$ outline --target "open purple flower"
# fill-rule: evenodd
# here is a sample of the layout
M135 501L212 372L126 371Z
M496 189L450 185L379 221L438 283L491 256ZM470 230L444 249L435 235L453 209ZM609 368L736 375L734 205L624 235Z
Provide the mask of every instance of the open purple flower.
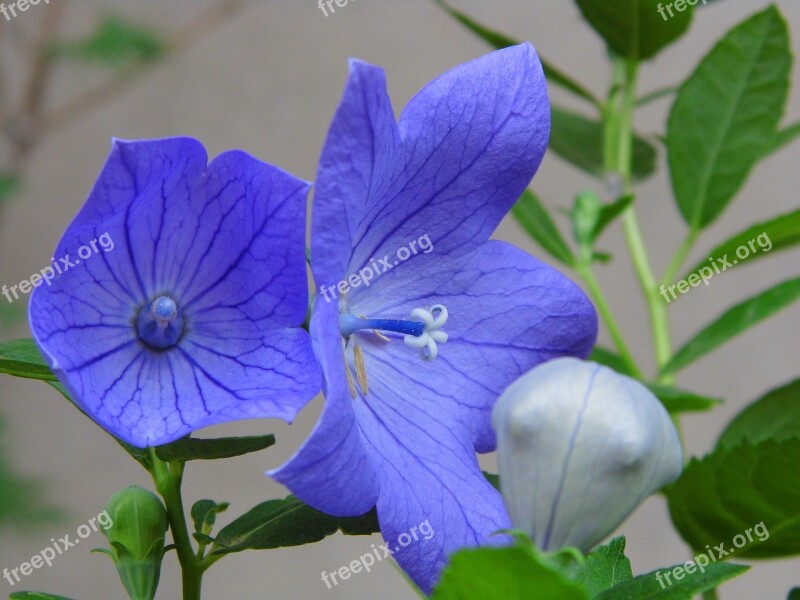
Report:
M482 544L492 532L511 525L501 497L483 477L474 451L491 451L496 444L489 417L494 402L507 385L536 364L563 355L586 356L595 341L597 324L594 309L581 290L558 272L507 243L488 238L528 184L542 160L548 139L550 110L541 65L532 47L527 44L493 53L452 70L427 85L408 105L398 123L394 118L382 69L353 60L344 96L333 121L320 161L312 225L312 266L318 289L311 325L312 340L324 373L326 405L312 436L289 462L270 474L310 505L334 515L358 515L376 505L384 539L400 564L426 592L431 589L449 553L460 546ZM422 523L436 533L427 537L418 534Z
M240 151L225 152L208 165L206 151L198 141L184 137L152 141L116 142L87 202L65 232L55 252L56 258L71 255L69 268L35 290L30 303L30 325L36 341L53 370L82 409L99 424L123 440L140 447L164 444L205 426L243 418L276 417L290 420L320 388L319 372L307 333L300 328L307 310L307 283L304 259L305 201L309 184ZM94 248L95 252L74 257L79 248ZM89 240L111 240L100 249Z

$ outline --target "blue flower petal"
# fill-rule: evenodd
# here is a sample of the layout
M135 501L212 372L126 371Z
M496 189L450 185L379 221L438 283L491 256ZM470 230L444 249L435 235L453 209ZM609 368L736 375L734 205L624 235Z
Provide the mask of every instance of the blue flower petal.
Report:
M354 273L372 258L390 254L427 232L440 254L472 249L486 241L532 178L542 159L549 136L549 105L541 66L532 45L524 44L490 54L460 66L432 81L409 103L396 127L381 69L358 62L351 63L351 72L342 102L336 114L320 160L314 209L312 251L321 263L313 267L318 284L335 284L344 273Z
M309 439L284 466L266 473L288 487L302 500L320 510L336 516L357 516L365 513L375 506L380 488L378 473L377 456L369 452L346 385L343 355L339 333L338 306L319 300L310 326L314 347L321 364L325 381L326 402L321 416Z
M33 293L29 319L36 340L55 372L87 414L115 435L137 446L160 445L212 424L255 416L291 419L320 388L320 376L307 334L299 329L306 311L307 288L303 250L304 207L308 184L236 150L223 154L207 167L200 142L179 138L144 142L116 142L92 194L59 243L56 256L72 252L107 232L114 249L100 250ZM156 298L165 295L174 298L185 320L184 335L176 345L162 351L146 346L137 334L136 315Z
M327 404L320 423L298 453L297 469L280 469L280 481L317 508L343 514L364 512L347 491L349 473L343 467L351 454L371 460L371 470L359 469L355 489L368 488L373 495L372 472L378 474L378 515L384 537L401 565L426 592L432 588L449 553L460 547L503 540L490 534L510 524L501 498L480 473L475 452L493 449L496 440L490 425L490 409L505 386L539 362L561 355L586 356L598 331L596 314L581 290L556 271L507 244L487 240L537 170L546 147L549 130L549 106L541 66L532 47L526 44L490 54L454 69L426 86L411 102L396 124L381 70L354 60L344 97L334 119L320 162L312 223L312 266L319 293L311 323L320 322L315 350L325 366ZM396 336L390 343L367 331L348 329L350 348L343 354L338 309L348 312L349 318L408 319L413 309L445 304L451 317L444 329L450 337L435 360L425 361ZM363 281L348 292L343 302L328 292L366 266L375 267L374 259L381 263L369 286ZM426 236L431 248L404 261L394 261L397 251ZM401 537L428 521L436 535L403 545ZM363 351L365 367L347 390L346 371L359 372L356 357ZM352 430L351 410L355 416L357 435Z
M425 389L434 381L441 403L472 432L472 441L480 453L495 449L495 438L490 416L492 406L506 386L535 365L560 356L587 357L596 340L597 318L595 310L580 288L555 269L503 241L490 241L466 255L453 259L432 254L418 256L375 279L368 294L360 296L360 301L351 305L352 312L407 318L415 308L441 304L448 308L449 318L444 328L450 338L434 361L421 361L418 355L398 340L387 344L374 338L361 340L371 379L405 378L406 382L395 381L398 388L419 384ZM394 367L385 372L376 373L369 362L374 358ZM413 399L422 392L408 389Z

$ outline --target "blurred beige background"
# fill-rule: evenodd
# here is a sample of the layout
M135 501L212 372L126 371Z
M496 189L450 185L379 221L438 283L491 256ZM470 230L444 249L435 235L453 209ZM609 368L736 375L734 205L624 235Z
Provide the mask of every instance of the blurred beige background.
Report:
M279 0L250 3L190 49L167 60L113 100L51 135L33 155L26 189L6 208L0 228L0 283L15 283L46 265L62 231L83 202L108 151L110 137L141 138L186 134L201 138L212 156L228 148L239 147L308 179L314 179L316 160L346 77L346 58L353 55L385 67L397 111L427 81L450 67L484 53L488 49L426 0L354 0L325 19L314 0ZM24 536L0 531L0 568L14 568L47 545L50 539L71 532L100 511L111 493L127 484L149 485L142 469L46 385L1 376L0 413L9 426L2 439L19 471L47 481L53 500L70 511L64 523ZM294 549L233 555L212 568L205 580L205 598L353 600L371 598L410 600L416 597L388 562L368 574L358 574L329 591L321 581L319 573L336 569L368 551L375 539L335 536L319 544ZM726 404L715 412L683 419L689 453L706 452L732 414L766 390L798 376L800 303L795 305L683 372L679 382L689 389L726 398ZM603 46L582 21L573 3L565 0L463 1L453 3L487 24L522 39L530 39L544 56L602 95L609 74ZM222 524L262 500L286 493L261 472L278 465L293 452L313 426L321 404L318 398L292 428L275 421L228 425L204 434L276 433L279 444L271 450L230 461L190 465L185 488L187 503L205 497L233 503ZM669 306L676 345L733 303L786 278L799 275L797 249L724 274ZM699 243L690 263L727 235L759 219L798 208L800 144L794 144L758 167L732 206ZM690 34L643 69L640 89L644 92L680 81L727 28L769 3L757 0L722 0L697 12ZM115 571L106 558L87 552L105 541L98 534L23 581L24 588L56 592L78 599L123 599ZM653 497L623 527L636 573L688 560L690 553L672 530L662 499ZM213 3L205 0L65 2L67 33L87 33L99 8L113 10L168 32ZM599 274L636 354L651 357L644 310L617 225L602 241L617 259ZM657 272L662 272L685 231L669 195L662 154L659 174L638 189L638 210ZM758 564L747 574L721 588L724 600L783 599L791 586L800 584L800 559ZM567 207L576 190L599 185L549 154L533 185L550 207ZM65 100L100 78L67 68L55 80L50 100ZM669 100L662 100L641 111L636 121L640 133L662 133ZM166 561L159 599L178 598L179 578L173 554ZM506 218L496 235L540 255L514 222ZM3 27L30 34L46 5L41 4ZM795 0L777 1L789 21L796 50L800 27L800 4ZM785 123L800 119L800 66L794 65L794 87ZM0 332L0 339L28 336L25 324ZM561 104L583 109L555 89L553 99ZM18 589L0 579L0 598Z

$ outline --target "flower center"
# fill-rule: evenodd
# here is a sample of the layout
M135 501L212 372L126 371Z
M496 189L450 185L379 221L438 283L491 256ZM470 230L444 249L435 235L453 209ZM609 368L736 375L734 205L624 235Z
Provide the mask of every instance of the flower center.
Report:
M136 323L137 334L142 342L154 349L162 350L174 346L180 339L184 331L185 321L174 299L168 296L159 296L148 307L147 303L140 311Z
M407 346L418 349L422 359L428 361L434 360L438 355L438 344L447 343L448 334L442 330L448 318L447 309L442 305L435 305L429 310L422 308L416 308L411 313L412 320L406 320L358 317L347 311L340 313L340 326L348 386L352 397L357 398L357 391L346 353L351 337L358 331L368 330L384 341L392 341L383 332L402 334L404 342ZM357 342L353 342L353 354L355 375L364 396L368 393L368 383L363 351Z

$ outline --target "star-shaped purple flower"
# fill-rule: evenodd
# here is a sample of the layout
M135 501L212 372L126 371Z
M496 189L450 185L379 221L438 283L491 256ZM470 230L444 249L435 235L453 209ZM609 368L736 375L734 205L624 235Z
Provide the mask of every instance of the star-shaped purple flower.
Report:
M496 444L489 417L494 402L507 385L536 364L560 355L586 356L596 339L596 312L580 289L558 272L507 243L488 239L537 171L548 141L550 109L541 65L533 48L526 44L487 55L448 72L424 87L396 122L381 69L353 60L344 96L333 121L320 161L313 213L311 259L318 292L311 324L312 341L323 370L326 405L314 432L295 456L271 475L312 506L335 515L358 515L376 505L383 535L398 562L426 592L432 588L449 553L458 547L485 543L489 534L511 525L503 501L482 474L474 451L491 451Z
M35 290L30 303L30 325L35 339L51 367L82 409L96 422L121 439L140 447L162 445L203 427L232 420L259 417L291 419L320 388L320 376L307 333L300 328L307 310L307 282L304 258L305 203L309 184L240 151L227 151L208 164L205 149L198 141L184 137L150 141L117 141L85 205L67 229L53 255L75 264Z

